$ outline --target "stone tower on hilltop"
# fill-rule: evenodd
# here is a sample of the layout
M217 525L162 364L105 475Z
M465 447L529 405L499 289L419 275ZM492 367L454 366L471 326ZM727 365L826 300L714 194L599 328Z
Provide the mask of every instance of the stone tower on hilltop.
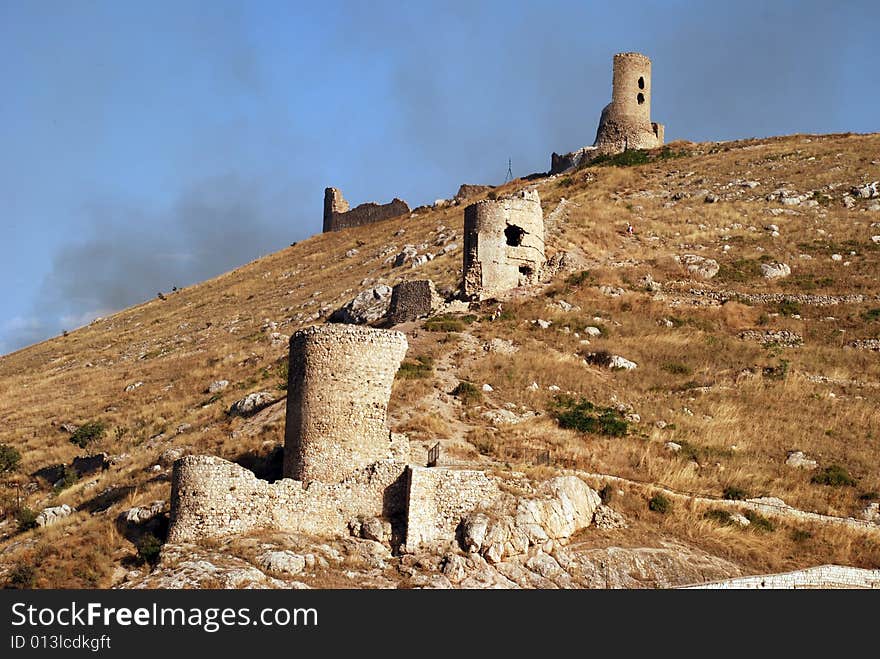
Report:
M651 59L639 53L617 53L613 60L613 77L612 102L602 110L595 145L604 151L622 151L628 149L639 149L654 148L662 145L664 141L664 125L651 122L650 112L652 91L651 76Z

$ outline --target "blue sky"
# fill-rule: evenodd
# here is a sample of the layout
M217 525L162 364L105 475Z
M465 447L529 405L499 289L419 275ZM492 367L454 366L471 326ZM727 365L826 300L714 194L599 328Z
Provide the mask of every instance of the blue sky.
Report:
M413 206L453 195L459 184L502 182L510 157L516 176L548 169L550 155L592 143L599 114L611 95L611 59L615 52L637 50L653 58L653 119L666 124L666 139L719 140L794 133L873 132L880 130L880 87L876 83L880 52L875 1L657 2L369 2L169 1L131 2L0 0L0 274L5 285L0 302L0 355L169 290L211 277L320 231L323 187L337 185L352 204L402 197Z

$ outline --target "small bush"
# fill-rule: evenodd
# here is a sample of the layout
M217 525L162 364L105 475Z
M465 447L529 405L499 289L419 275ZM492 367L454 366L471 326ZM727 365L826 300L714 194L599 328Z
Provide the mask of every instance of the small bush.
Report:
M396 376L402 379L418 379L428 377L433 373L433 367L434 361L432 357L428 356L421 356L413 360L404 361L399 368Z
M423 328L428 331L451 332L460 332L464 330L466 325L470 324L478 318L474 315L456 316L449 314L443 314L426 319L424 323Z
M778 304L777 310L780 314L784 316L792 316L801 314L801 310L799 306L796 302L790 301L783 301Z
M577 286L585 283L591 280L592 276L589 270L585 270L569 275L565 280L565 284L572 286Z
M762 369L762 375L767 378L777 380L784 380L788 374L790 366L790 361L780 358L778 366L767 366Z
M678 362L667 362L660 367L664 371L674 375L690 375L692 372L692 368L685 364Z
M869 501L880 498L880 494L874 491L869 491L859 495L859 499L863 501Z
M613 487L609 484L607 484L601 488L598 493L600 497L602 504L608 505L613 497Z
M748 528L758 532L771 532L775 530L775 524L770 520L754 511L745 511L744 516L749 520L750 524Z
M736 486L728 486L724 488L723 494L723 498L727 500L743 500L748 499L749 495L746 490Z
M460 381L451 394L459 399L464 405L470 405L478 402L482 400L482 392L477 386L472 383L464 381Z
M13 447L6 444L0 444L0 473L5 473L14 471L19 465L21 458L20 452Z
M69 438L70 442L81 448L85 448L88 445L102 438L106 431L106 425L101 421L91 421L78 428Z
M731 513L722 509L710 509L703 514L704 518L713 521L722 525L733 525Z
M555 399L553 406L554 414L561 428L578 430L583 433L599 434L617 437L625 436L628 431L628 424L619 411L609 407L599 407L584 399L576 401L572 397L562 396Z
M161 541L152 533L147 533L139 539L136 545L139 559L144 563L155 565L159 558L162 545Z
M277 363L274 368L274 372L275 376L278 380L277 389L282 391L286 391L288 386L289 372L289 362L287 358L285 358Z
M791 539L796 542L803 542L811 538L812 538L812 533L801 529L793 529L791 532Z
M78 479L78 473L70 466L65 465L60 478L53 484L53 491L57 494L75 484Z
M15 565L11 571L7 574L6 581L6 587L12 589L32 589L36 581L36 570L35 566L29 563L22 562Z
M648 503L649 510L662 514L666 514L671 508L671 503L668 498L661 494L657 494L650 499Z
M26 506L19 509L15 515L19 531L23 532L36 527L36 521L37 513Z
M839 465L834 464L827 467L821 472L812 477L811 482L817 484L837 487L844 486L856 486L857 480L849 474L845 468Z
M588 353L584 358L587 363L606 368L610 366L612 359L612 354L606 350L599 350L599 351Z
M873 308L866 311L862 314L862 318L867 321L880 321L880 308Z
M589 166L612 166L625 167L642 165L649 163L649 157L647 152L642 149L627 150L619 154L607 155L601 155L585 164Z
M730 261L724 261L719 264L719 270L715 278L720 281L728 282L744 282L755 279L761 276L760 261L753 259L740 258Z

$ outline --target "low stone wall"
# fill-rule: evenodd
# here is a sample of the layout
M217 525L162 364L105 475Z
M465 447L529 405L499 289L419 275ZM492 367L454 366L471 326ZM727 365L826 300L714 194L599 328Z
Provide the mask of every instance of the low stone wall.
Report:
M411 552L417 550L420 545L437 540L453 540L462 516L480 506L487 506L500 495L497 484L481 471L408 466L407 474L406 550Z
M406 202L397 198L386 204L366 203L351 209L343 197L341 191L335 188L326 188L325 193L325 204L323 222L323 232L337 231L348 228L369 224L391 218L410 214L410 209Z
M824 565L793 572L742 577L721 581L682 587L686 589L880 589L880 570L871 570L835 565Z
M169 541L176 543L241 534L260 529L280 530L319 535L348 536L348 522L360 515L387 519L402 518L406 509L405 464L391 461L381 461L355 472L342 482L330 484L314 481L306 485L300 481L285 479L272 483L259 479L247 469L218 457L201 455L184 457L176 461L173 468Z

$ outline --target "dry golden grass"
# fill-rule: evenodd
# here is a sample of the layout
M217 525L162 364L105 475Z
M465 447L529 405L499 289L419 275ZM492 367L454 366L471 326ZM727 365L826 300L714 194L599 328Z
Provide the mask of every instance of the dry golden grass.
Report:
M853 339L879 337L880 323L865 314L877 307L878 249L870 240L880 219L862 200L848 210L840 200L848 187L879 178L880 135L836 135L682 145L691 155L630 168L596 167L537 183L546 217L564 196L573 204L548 235L548 251L569 250L582 256L591 275L579 284L566 284L563 275L535 293L504 303L509 320L475 322L466 329L480 342L501 336L521 347L517 355L476 354L446 372L395 383L389 414L420 436L442 435L450 420L438 421L423 404L450 378L491 384L494 390L477 408L459 410L481 452L517 467L533 468L534 450L548 450L566 464L711 496L734 484L754 495L779 496L792 505L829 514L853 515L864 505L859 495L879 491L880 363L875 353L844 348ZM283 397L276 365L285 355L285 346L273 347L262 323L269 318L284 335L320 320L363 288L361 282L393 284L406 278L431 277L439 287L455 287L460 277L461 248L415 269L392 268L379 253L393 245L432 243L441 225L462 235L463 208L419 209L416 216L314 237L201 284L144 303L0 359L0 442L15 446L24 454L18 481L40 469L97 450L129 455L112 469L55 495L45 482L25 500L34 509L62 502L82 507L107 488L125 489L125 498L97 516L83 510L56 529L13 534L11 521L0 530L0 548L31 536L50 549L18 548L3 556L3 565L32 559L45 577L38 585L107 586L112 566L135 553L130 543L109 530L119 510L168 496L169 484L149 470L166 447L183 446L233 459L282 443L283 420L260 428L225 415L230 404L251 391L266 390ZM735 545L737 559L757 569L779 568L788 552L815 561L878 565L876 547L842 533L814 529L809 552L780 532L737 540L730 531L677 513L663 522L661 532L688 540L709 537L716 552ZM627 438L608 438L559 429L549 414L553 385L601 405L628 403L642 418ZM751 293L866 294L865 303L828 306L799 305L799 318L784 315L778 304L693 305L690 287ZM786 451L800 449L824 466L838 463L859 479L856 487L833 488L810 483L811 473L784 466ZM508 403L545 413L533 422L486 430L479 411ZM410 357L453 355L461 343L454 335L412 330ZM799 348L764 347L737 338L742 329L784 329L800 332L806 342ZM60 424L102 420L109 430L103 440L83 451L71 445ZM709 282L695 281L673 257L690 253L718 260L723 272ZM602 349L638 362L635 372L615 372L583 364L582 354ZM790 207L763 198L781 186L822 200L816 208ZM789 262L793 276L775 283L755 271L761 258ZM648 273L665 285L661 296L645 291L639 280ZM205 387L221 377L232 384L213 400ZM783 380L764 376L761 369L783 365L789 374ZM601 294L600 285L621 286L628 292L614 299ZM604 334L581 345L587 325L602 326ZM665 441L687 442L688 455L666 451ZM706 205L701 189L723 197L721 202ZM815 374L837 379L843 384L812 382ZM554 321L545 331L529 322L538 318ZM763 226L778 224L781 236L773 239ZM841 253L850 265L831 261L830 254ZM737 181L760 181L758 188L743 188ZM559 299L580 308L565 313ZM631 222L637 233L629 238L623 229ZM137 381L145 385L126 393L124 387ZM525 186L516 180L498 193ZM691 193L668 206L674 193ZM345 251L357 247L359 255L345 259Z

